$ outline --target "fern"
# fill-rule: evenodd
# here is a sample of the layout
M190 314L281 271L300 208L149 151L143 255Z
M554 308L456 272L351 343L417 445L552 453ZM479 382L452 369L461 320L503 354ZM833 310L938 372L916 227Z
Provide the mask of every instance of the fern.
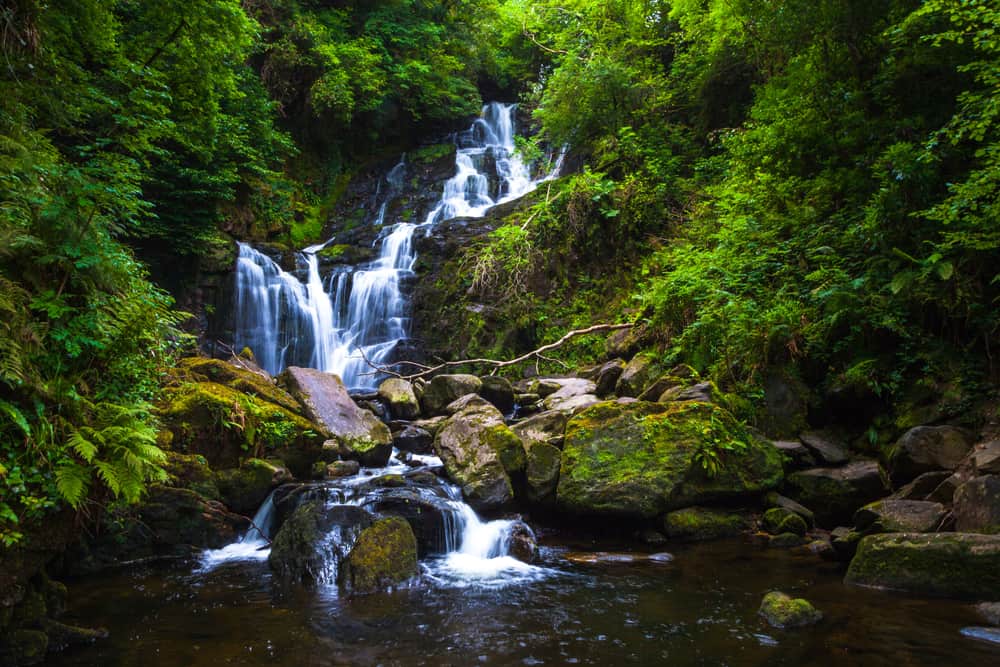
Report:
M62 498L74 508L78 508L84 500L91 481L91 475L89 469L76 463L69 462L62 465L56 469L56 481L58 491Z

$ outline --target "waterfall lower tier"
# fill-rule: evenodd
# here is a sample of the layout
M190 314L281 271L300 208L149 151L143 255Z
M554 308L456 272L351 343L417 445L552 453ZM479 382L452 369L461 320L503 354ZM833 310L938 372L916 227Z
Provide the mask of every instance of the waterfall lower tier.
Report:
M340 268L323 277L318 256L327 243L305 248L297 255L297 271L288 273L266 255L245 244L240 244L236 275L235 326L235 349L250 348L261 366L274 375L289 365L312 367L340 375L347 387L373 389L381 378L371 371L373 365L391 364L397 346L409 337L408 307L404 287L417 259L412 240L416 231L455 217L480 217L497 204L521 197L542 182L557 176L562 160L543 178L533 181L530 168L515 150L516 105L492 103L483 107L482 116L466 131L456 135L455 173L445 184L437 201L419 223L385 220L390 203L405 188L407 164L404 158L386 175L384 192L380 182L373 221L381 230L376 242L379 251L376 260L352 269Z

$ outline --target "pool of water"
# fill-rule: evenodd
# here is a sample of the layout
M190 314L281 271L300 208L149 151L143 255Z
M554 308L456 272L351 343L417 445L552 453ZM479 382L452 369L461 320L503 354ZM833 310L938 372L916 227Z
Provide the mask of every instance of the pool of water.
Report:
M72 582L68 622L109 628L109 640L52 657L46 664L61 666L382 665L765 665L964 666L1000 664L1000 647L961 636L961 627L980 624L969 605L954 601L921 599L842 585L842 567L810 556L761 549L738 540L668 548L675 556L671 563L573 565L562 557L566 551L621 549L625 545L576 541L556 534L544 537L540 570L516 567L479 578L459 563L425 562L423 575L408 586L383 594L345 599L329 589L285 586L272 577L264 560L229 562L201 569L189 564L153 569L143 568ZM774 587L810 599L826 616L817 627L785 631L770 628L756 613L762 596Z

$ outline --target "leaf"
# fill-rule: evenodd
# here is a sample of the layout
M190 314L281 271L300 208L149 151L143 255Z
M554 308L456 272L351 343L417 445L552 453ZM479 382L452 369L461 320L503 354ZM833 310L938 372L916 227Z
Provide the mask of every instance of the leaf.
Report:
M939 276L942 280L949 280L953 276L954 270L954 265L950 262L944 262L937 264L937 272Z
M77 509L83 500L90 481L90 474L88 469L75 463L67 463L56 469L56 483L58 491L65 501Z
M31 433L30 426L23 414L17 407L1 399L0 400L0 412L6 415L20 428L24 435L30 437Z

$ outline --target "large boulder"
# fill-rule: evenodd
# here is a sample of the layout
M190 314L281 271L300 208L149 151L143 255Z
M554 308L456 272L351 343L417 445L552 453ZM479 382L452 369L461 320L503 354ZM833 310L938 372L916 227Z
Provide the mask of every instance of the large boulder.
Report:
M424 556L429 554L442 553L459 548L460 535L456 534L451 517L454 511L447 498L430 493L425 490L408 485L400 487L382 489L366 504L366 508L381 515L390 515L402 517L409 523L417 541L419 555Z
M980 475L993 474L1000 474L1000 439L977 444L967 458L966 462L971 470Z
M938 470L955 470L970 451L973 443L969 433L965 430L957 427L946 426L921 426L910 429L899 438L892 448L888 463L889 473L894 485L903 484L910 481L922 473Z
M760 493L776 486L783 479L780 458L776 449L754 437L725 410L710 404L691 402L665 404L615 401L598 404L571 419L567 426L556 499L563 509L576 514L593 514L651 518L670 510L708 502L731 499Z
M554 380L560 385L558 389L546 397L543 402L543 407L547 410L556 410L565 409L560 407L579 397L587 395L593 396L593 402L598 402L597 397L593 395L596 390L596 384L592 381L580 378L569 378L565 379Z
M849 458L847 447L837 436L828 432L820 431L809 431L801 434L800 439L803 445L810 450L823 463L829 465L839 465L847 462Z
M392 437L388 427L369 411L360 409L351 398L341 379L336 375L313 369L289 367L279 376L279 380L303 405L309 417L339 442L341 456L354 459L369 467L382 467L388 462L392 448Z
M417 542L409 523L401 517L388 517L377 521L370 526L362 530L343 565L341 584L353 594L363 594L376 592L407 580L417 574Z
M955 529L964 532L991 533L1000 533L1000 475L983 475L972 479L959 486L954 495L953 513L955 520Z
M357 506L338 506L328 509L322 500L310 500L299 505L283 524L275 536L268 559L269 566L282 578L295 582L315 582L331 584L336 582L341 562L361 531L372 524L373 518L369 512Z
M947 513L945 507L939 503L927 501L891 499L885 499L863 506L854 515L854 529L863 533L924 532L934 532L940 530Z
M540 413L511 425L511 430L522 439L526 446L538 442L542 442L557 447L561 447L564 440L566 424L569 418L564 412L554 410Z
M421 398L421 404L425 415L432 416L444 414L447 406L457 399L468 394L478 393L482 387L482 381L476 376L465 374L446 374L436 376L424 386Z
M430 432L413 424L408 424L393 434L393 445L402 451L418 454L429 454L432 450L433 437Z
M557 447L542 441L533 441L525 444L527 458L526 469L526 486L525 490L528 502L547 503L555 499L559 476L561 460L561 452Z
M481 396L492 404L505 415L509 415L513 412L515 405L515 394L514 389L510 382L505 378L497 376L488 376L481 378L482 385L479 392Z
M669 539L683 541L705 541L740 535L747 527L747 520L742 516L735 513L707 508L697 507L690 507L667 513L663 519L663 530Z
M411 420L417 418L420 413L420 406L411 382L397 378L388 378L378 386L378 394L388 407L390 415L395 419Z
M664 373L664 369L658 355L646 352L638 354L630 360L623 370L616 384L615 393L619 396L636 397L640 394L659 377Z
M859 507L883 496L885 491L878 463L871 460L859 460L840 467L810 469L793 473L786 478L787 495L815 512L817 522L827 526L847 523Z
M250 516L262 503L273 488L292 480L291 472L279 461L269 461L258 459L249 459L238 468L216 471L215 476L221 499L230 510Z
M509 474L524 469L526 463L524 449L520 439L505 425L503 416L495 407L474 405L453 415L443 425L434 440L434 450L444 463L446 474L461 487L465 498L476 509L496 509L509 503L514 497Z
M950 597L990 600L1000 598L1000 536L965 533L889 533L862 538L844 581L851 584L891 589L926 595L938 595Z
M598 368L594 376L595 386L595 394L603 398L613 394L618 381L626 365L625 361L621 359L614 359L605 363Z

